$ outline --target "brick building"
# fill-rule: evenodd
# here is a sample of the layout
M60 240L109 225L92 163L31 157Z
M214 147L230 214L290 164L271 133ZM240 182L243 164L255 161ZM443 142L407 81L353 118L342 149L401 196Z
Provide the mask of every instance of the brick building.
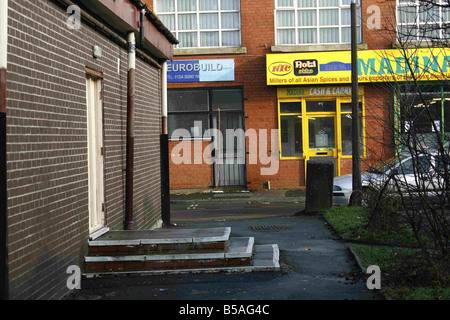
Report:
M177 129L186 129L171 137L171 189L235 186L247 187L252 190L266 188L301 188L305 186L305 162L315 156L330 156L335 159L337 175L351 172L350 70L350 0L230 0L194 1L155 0L150 2L154 11L180 41L174 52L174 62L169 65L169 135ZM447 18L446 9L434 7L434 18L424 17L423 8L417 1L358 1L358 25L360 82L362 165L363 170L371 163L394 156L395 124L394 102L399 100L394 94L394 87L401 84L405 68L392 72L388 71L401 57L401 52L393 49L399 46L400 31L411 31L431 25L441 25ZM219 127L225 136L226 129L254 130L258 136L258 147L279 162L278 169L266 176L262 170L272 165L267 159L252 161L252 144L249 139L231 149L226 147L225 138L221 139L224 145L218 147L206 130ZM202 152L223 160L223 164L211 163L207 157L196 156ZM442 98L442 111L435 121L450 117ZM422 68L426 70L431 54L425 50ZM446 52L435 53L441 65L446 61ZM275 136L259 134L272 129L280 130ZM317 66L295 66L299 62L316 62ZM392 78L375 78L388 73ZM234 159L234 164L226 164L226 159ZM428 131L432 125L426 124Z
M2 0L2 6L7 6L7 79L6 83L7 125L8 240L9 262L9 296L13 299L58 299L68 293L66 269L71 265L81 265L89 235L106 226L112 230L123 230L124 222L126 183L127 109L127 96L134 94L134 192L133 197L134 229L149 229L161 226L161 211L160 136L162 132L161 109L162 90L161 65L172 58L173 44L177 41L150 10L141 16L141 1L112 0L84 1L17 0L7 2ZM131 93L126 90L130 72L135 69L135 91ZM137 50L126 37L136 33ZM135 67L130 67L131 55L136 56Z

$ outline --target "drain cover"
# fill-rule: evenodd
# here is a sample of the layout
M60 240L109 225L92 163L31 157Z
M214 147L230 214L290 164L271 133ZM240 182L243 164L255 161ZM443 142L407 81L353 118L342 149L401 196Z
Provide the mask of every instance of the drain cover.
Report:
M253 230L269 230L267 231L274 230L285 230L289 228L288 226L278 225L271 225L267 226L254 226L250 227L252 231Z

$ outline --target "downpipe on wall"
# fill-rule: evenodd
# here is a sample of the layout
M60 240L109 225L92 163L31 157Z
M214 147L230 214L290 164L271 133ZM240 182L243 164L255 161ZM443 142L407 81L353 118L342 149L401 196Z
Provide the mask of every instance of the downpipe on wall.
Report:
M126 157L126 194L125 215L124 230L134 230L133 198L134 176L134 122L135 114L136 70L136 40L134 32L130 32L127 39L128 57L128 68L127 91L127 134Z
M167 87L167 63L166 61L162 63L162 75L161 79L162 85L162 107L161 111L162 117L162 133L160 139L161 168L161 206L163 225L165 227L170 227L175 225L171 223L170 208L170 178L169 163L170 159L169 154L169 146L168 123L168 110Z

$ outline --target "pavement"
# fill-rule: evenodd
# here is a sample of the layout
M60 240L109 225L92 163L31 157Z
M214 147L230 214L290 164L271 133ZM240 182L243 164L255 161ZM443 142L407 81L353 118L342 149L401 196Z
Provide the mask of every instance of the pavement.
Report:
M271 193L268 198L255 197L253 192L251 199L256 201L239 202L240 196L229 198L227 202L215 201L211 199L188 199L184 201L173 202L171 216L176 228L202 228L231 227L231 237L255 237L255 245L279 244L281 272L262 272L239 274L200 274L160 276L132 276L113 278L109 277L83 286L67 298L75 300L245 300L371 300L379 298L365 286L366 275L362 274L354 258L344 243L338 240L321 217L314 215L293 215L305 208L300 201L271 202L277 193L282 198L295 198L286 196L286 192Z
M269 189L252 191L237 189L229 189L225 188L223 189L193 189L171 190L171 203L173 204L189 202L193 203L197 202L234 203L247 203L251 202L256 203L305 203L305 190L267 190Z

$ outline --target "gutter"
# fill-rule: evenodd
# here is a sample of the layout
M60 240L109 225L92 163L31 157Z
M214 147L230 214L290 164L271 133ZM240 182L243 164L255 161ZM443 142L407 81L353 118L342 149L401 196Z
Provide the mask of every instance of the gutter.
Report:
M127 40L112 30L107 26L99 21L91 15L81 8L80 9L81 18L88 24L94 27L98 31L106 36L115 42L122 47L127 48ZM159 62L151 57L151 56L141 49L136 49L136 53L139 58L159 69L161 69L161 66ZM69 0L52 0L57 3L59 3L65 10L70 6L76 5L75 3Z
M7 124L7 67L8 41L8 0L1 0L0 3L0 261L0 300L9 300L9 274L8 251L8 229L7 222L8 218L7 173Z

